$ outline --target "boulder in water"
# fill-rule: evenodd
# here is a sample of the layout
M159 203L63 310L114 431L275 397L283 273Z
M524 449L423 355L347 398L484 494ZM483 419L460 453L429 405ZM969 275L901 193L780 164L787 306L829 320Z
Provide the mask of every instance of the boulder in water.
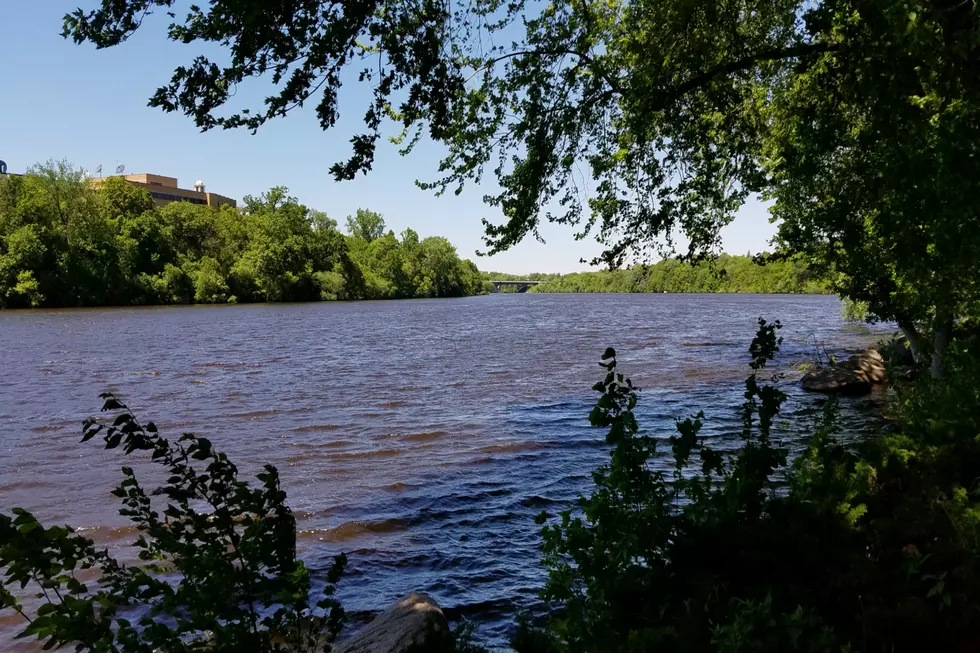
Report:
M439 606L433 599L424 594L414 593L408 595L380 614L370 623L352 637L334 646L334 653L444 653L451 650L451 636L447 620Z
M872 348L850 357L837 365L822 368L806 373L801 380L801 385L805 390L830 394L861 395L869 393L873 385L885 382L886 375L883 358L879 352Z

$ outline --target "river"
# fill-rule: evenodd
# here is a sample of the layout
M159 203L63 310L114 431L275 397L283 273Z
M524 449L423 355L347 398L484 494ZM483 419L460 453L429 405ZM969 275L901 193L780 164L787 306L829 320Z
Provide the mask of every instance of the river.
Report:
M638 415L642 428L668 436L675 420L705 410L706 434L719 446L735 444L748 348L759 316L784 322L781 366L805 354L812 336L834 353L860 348L892 332L888 326L850 326L839 318L840 302L831 296L694 295L554 295L497 294L454 300L16 311L0 312L0 511L24 506L46 522L70 523L98 541L120 548L135 539L109 493L120 478L121 454L103 451L96 442L79 444L82 419L98 411L100 391L118 392L142 420L154 420L166 435L194 431L207 436L249 475L268 462L278 466L298 521L301 556L316 570L323 570L336 552L347 551L351 565L340 586L346 609L358 613L380 609L410 591L428 591L453 616L475 620L478 640L504 644L515 611L532 605L545 576L538 562L538 529L532 520L541 509L554 511L591 485L590 472L607 458L602 432L588 427L587 416L596 395L589 389L602 375L596 361L608 345L617 348L621 367L642 390ZM820 399L802 394L789 379L786 414L809 420ZM843 417L853 428L868 428L869 417L847 400ZM1 615L0 638L7 643L15 622Z

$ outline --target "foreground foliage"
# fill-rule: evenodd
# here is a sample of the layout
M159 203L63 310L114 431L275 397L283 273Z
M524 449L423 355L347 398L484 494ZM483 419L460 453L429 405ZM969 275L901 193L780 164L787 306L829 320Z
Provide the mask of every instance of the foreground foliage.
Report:
M113 493L123 504L120 514L130 519L140 533L135 543L139 565L124 565L67 526L44 527L27 511L15 508L10 515L0 513L0 566L7 572L0 587L0 608L18 612L28 623L20 635L44 641L46 649L71 643L80 651L140 653L198 651L327 651L343 624L344 612L332 594L347 561L340 555L321 583L321 599L312 604L313 582L309 569L296 558L296 524L275 468L267 465L259 475L257 488L239 479L237 468L206 439L187 433L173 443L160 435L154 423L140 424L131 412L112 395L106 393L103 409L116 415L112 422L86 420L83 441L101 434L108 450L120 447L126 456L136 453L163 467L168 477L164 484L150 492L140 485L132 468L123 467L123 480ZM37 593L24 599L26 587Z
M242 211L227 206L216 209L180 201L157 209L147 191L112 177L99 190L90 189L82 172L62 163L37 167L24 177L0 178L0 307L37 307L332 300L462 296L482 292L482 281L474 263L459 258L454 247L444 237L421 238L409 228L398 239L379 214L362 209L348 219L349 236L340 232L335 221L289 197L286 188L274 188L259 197L247 197Z
M595 387L601 396L589 419L596 426L608 428L607 442L613 447L609 464L595 472L596 490L543 528L545 560L551 574L542 596L559 608L539 628L525 627L514 642L519 652L762 651L974 651L980 642L980 492L980 387L976 354L957 344L948 381L923 380L917 388L902 392L900 430L855 443L837 436L834 403L829 401L821 424L788 467L786 444L776 439L774 427L784 396L775 382L763 383L763 371L778 349L777 324L762 322L751 348L753 374L746 381L740 448L733 452L718 452L700 435L703 413L678 423L667 458L659 456L657 439L642 432L633 414L638 394L618 368L614 350L605 353L606 378Z

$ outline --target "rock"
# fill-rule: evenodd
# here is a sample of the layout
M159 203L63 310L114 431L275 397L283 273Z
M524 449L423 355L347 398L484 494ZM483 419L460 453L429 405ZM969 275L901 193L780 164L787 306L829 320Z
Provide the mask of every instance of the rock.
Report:
M801 384L804 390L829 394L861 395L871 392L871 384L859 372L841 367L825 367L805 374L801 380Z
M873 385L884 382L886 375L883 358L876 349L868 349L834 366L826 367L806 373L801 380L801 385L805 390L830 394L861 395L869 393Z
M851 356L845 361L837 366L850 369L864 375L867 381L872 384L883 383L886 378L886 371L882 355L874 348L869 348L858 354Z
M903 336L899 336L888 341L879 343L877 349L886 361L893 366L912 367L915 363L913 355L911 350L908 346L907 338Z
M334 653L443 653L451 650L451 636L447 620L439 606L433 599L423 594L413 593L402 599L379 615L355 635L334 647Z

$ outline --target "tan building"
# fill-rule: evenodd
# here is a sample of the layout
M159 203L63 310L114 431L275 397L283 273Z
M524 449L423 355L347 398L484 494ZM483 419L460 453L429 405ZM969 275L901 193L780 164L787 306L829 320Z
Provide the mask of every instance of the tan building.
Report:
M145 173L125 175L121 178L132 184L147 189L157 206L163 206L172 202L185 201L215 208L225 205L233 207L238 206L236 200L214 193L206 192L203 181L196 182L193 190L179 188L177 178ZM90 178L90 183L95 187L102 185L105 180L113 177Z

